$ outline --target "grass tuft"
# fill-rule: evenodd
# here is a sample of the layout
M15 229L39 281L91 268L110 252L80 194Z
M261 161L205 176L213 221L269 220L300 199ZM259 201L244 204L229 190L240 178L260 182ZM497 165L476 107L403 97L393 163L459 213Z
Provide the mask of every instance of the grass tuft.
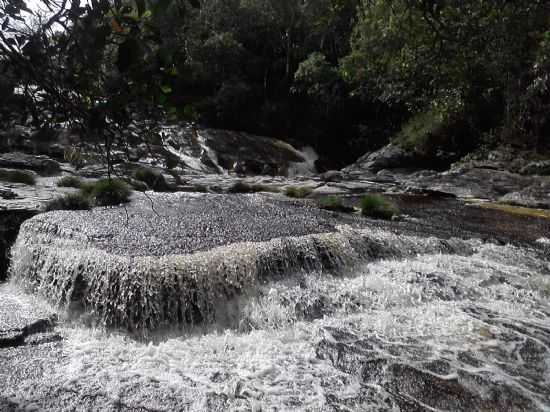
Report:
M89 197L93 205L98 206L114 206L129 202L131 191L130 187L123 181L119 179L102 179L93 183L89 183L81 185L81 191L82 195Z
M381 195L365 195L361 200L361 211L363 216L367 216L375 218L384 219L388 220L400 213L396 206Z
M82 180L80 178L73 176L65 176L63 177L57 181L57 186L60 187L64 187L81 188L82 184Z
M86 196L79 192L80 193L74 193L66 194L65 196L54 199L47 203L45 210L47 211L60 210L88 210L92 207L90 199Z
M344 205L342 197L333 196L329 196L321 201L320 208L326 210L337 212L348 213L352 213L355 208Z

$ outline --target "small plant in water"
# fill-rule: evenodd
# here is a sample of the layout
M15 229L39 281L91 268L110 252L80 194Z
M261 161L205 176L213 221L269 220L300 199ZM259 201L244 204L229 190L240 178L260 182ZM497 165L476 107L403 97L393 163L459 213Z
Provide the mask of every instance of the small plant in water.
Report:
M313 191L313 189L309 187L291 187L293 186L286 188L285 193L288 197L295 198L305 198L309 196Z
M57 186L60 187L64 187L81 188L82 184L82 180L80 178L73 176L65 176L63 177L57 181Z
M375 218L386 219L390 219L394 216L398 215L399 211L396 206L381 195L365 195L361 200L361 209L362 215L371 217Z

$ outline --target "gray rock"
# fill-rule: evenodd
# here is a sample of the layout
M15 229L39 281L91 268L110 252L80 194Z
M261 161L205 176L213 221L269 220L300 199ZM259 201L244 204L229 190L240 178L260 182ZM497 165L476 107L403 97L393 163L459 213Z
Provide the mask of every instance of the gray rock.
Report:
M498 199L499 202L518 206L533 208L550 209L550 179L549 181L536 183L521 190L514 191L506 194Z
M522 169L521 167L520 173L526 175L550 175L550 159L545 161L530 162L526 165Z
M344 173L341 171L334 170L330 170L320 175L321 180L325 181L326 182L341 182L345 177Z
M18 196L15 192L10 189L0 187L0 198L7 200L11 200L17 198Z
M61 168L58 162L44 155L33 155L17 152L6 153L0 154L0 167L31 170L45 176L54 175L60 173Z
M416 155L394 144L390 144L377 151L366 154L360 158L351 166L343 170L365 169L374 172L384 169L389 169L407 167L415 165L417 159Z

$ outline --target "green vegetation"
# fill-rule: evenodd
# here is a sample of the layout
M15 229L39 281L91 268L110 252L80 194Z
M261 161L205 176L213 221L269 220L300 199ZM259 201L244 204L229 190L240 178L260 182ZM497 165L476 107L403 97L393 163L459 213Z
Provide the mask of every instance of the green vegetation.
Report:
M270 192L274 192L277 190L267 185L257 184L250 184L243 181L238 181L229 188L228 193L247 193Z
M87 210L91 209L92 205L89 197L80 192L78 193L74 193L66 194L65 196L54 199L47 203L45 210L47 211L60 210Z
M312 188L303 186L304 187L287 187L285 191L286 196L293 198L305 198L309 196L313 191L313 189Z
M65 194L65 196L54 199L47 204L46 211L55 210L86 210L90 209L94 206L116 206L128 202L131 194L131 190L125 182L119 179L102 179L95 182L85 183L78 180L80 190L76 193ZM63 187L75 187L76 181L67 181Z
M233 129L286 138L313 147L335 167L355 160L359 155L393 141L410 149L436 156L443 151L460 156L483 145L510 144L540 151L549 149L550 111L550 9L545 1L504 2L473 0L424 1L416 0L183 0L147 1L139 0L94 0L93 7L68 7L46 0L35 0L36 10L49 9L53 17L29 16L34 25L21 32L19 25L29 11L23 0L7 0L0 33L0 115L4 124L14 120L24 124L25 113L33 113L33 122L42 126L69 121L87 143L102 144L110 171L112 161L110 153L144 140L153 144L156 120L197 120L214 127ZM83 163L78 143L67 152L65 157L79 167ZM147 119L137 136L126 131L136 118ZM33 97L36 90L40 91L40 100ZM15 95L16 84L23 94Z
M119 179L102 179L93 183L89 183L81 185L81 192L82 196L89 198L91 202L94 206L114 206L129 202L129 199L131 194L131 190L125 182Z
M141 168L135 171L134 176L136 180L146 183L149 189L156 191L167 191L169 188L169 186L162 174L152 169Z
M334 196L330 196L326 198L321 200L320 207L323 209L336 212L348 213L352 213L355 208L344 205L343 200L341 197Z
M363 216L365 216L382 219L390 219L395 216L399 214L398 208L381 195L365 195L361 200L361 212Z
M64 187L81 188L82 184L83 184L81 179L77 177L73 176L65 176L63 177L57 181L57 186L60 187Z
M20 183L28 185L35 185L36 181L35 176L31 172L16 170L0 169L0 181L8 182L13 183Z

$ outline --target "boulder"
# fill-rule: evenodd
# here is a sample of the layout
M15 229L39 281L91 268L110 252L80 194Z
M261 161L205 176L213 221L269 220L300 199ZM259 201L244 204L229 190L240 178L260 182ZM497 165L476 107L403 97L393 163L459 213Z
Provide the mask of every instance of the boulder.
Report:
M526 165L520 169L520 173L526 175L550 175L550 159L545 161L541 161L531 162Z
M334 170L330 170L320 175L321 180L325 181L326 182L340 182L344 180L345 176L345 175L342 171Z
M417 156L410 152L395 144L391 143L379 150L365 155L358 159L355 163L344 170L365 169L372 172L377 172L383 169L388 169L410 167L417 163Z
M0 198L4 199L5 200L11 200L17 198L18 196L14 191L8 188L6 188L0 187Z
M305 163L306 161L302 154L289 144L277 139L261 136L257 136L244 133L211 129L207 129L200 132L204 138L206 146L216 154L219 165L224 169L246 175L287 175L288 170L292 163Z
M48 176L58 174L61 170L60 165L57 161L53 160L47 156L41 155L31 155L19 152L12 152L8 153L4 153L0 154L0 167L15 169L22 169L31 170L43 175Z
M543 182L538 182L519 190L510 192L499 198L498 202L518 206L533 208L550 209L550 180Z

